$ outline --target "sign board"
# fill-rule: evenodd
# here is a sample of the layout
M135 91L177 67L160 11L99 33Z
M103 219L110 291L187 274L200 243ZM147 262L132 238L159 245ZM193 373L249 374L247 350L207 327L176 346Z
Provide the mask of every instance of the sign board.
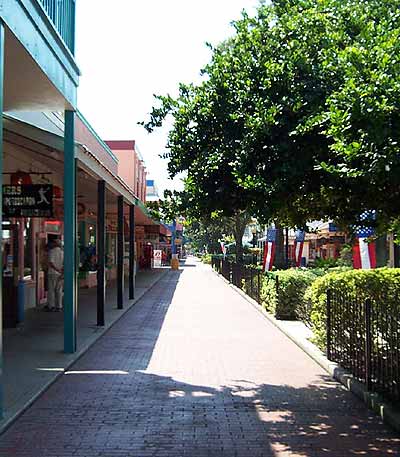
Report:
M49 218L53 217L53 186L46 184L40 184L36 185L3 185L3 217L42 217Z
M334 223L330 222L329 225L329 232L338 232L338 228L337 227Z
M162 251L160 250L155 250L153 252L153 256L154 262L153 264L155 268L161 267L162 265Z

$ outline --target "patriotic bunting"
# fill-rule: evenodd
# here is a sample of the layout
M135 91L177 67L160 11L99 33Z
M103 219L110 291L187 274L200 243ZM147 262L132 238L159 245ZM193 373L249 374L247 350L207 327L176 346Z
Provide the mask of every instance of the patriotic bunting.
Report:
M263 266L263 272L270 271L272 270L272 268L274 260L275 253L276 233L276 229L268 229L267 232L266 241L264 249Z
M374 242L368 242L368 238L373 235L374 231L370 228L363 228L365 229L360 229L357 233L356 243L353 247L353 265L355 269L372 269L376 268L376 250Z
M222 241L220 241L220 245L222 253L225 259L227 249L224 242Z
M301 260L302 256L305 237L305 231L301 230L297 230L296 232L295 243L295 261L296 267L300 267L301 265Z
M376 268L376 251L375 242L368 242L368 238L374 235L374 229L370 227L359 226L356 232L356 241L353 247L353 267L356 269L372 269ZM375 211L366 211L360 217L361 221L371 220L375 219Z

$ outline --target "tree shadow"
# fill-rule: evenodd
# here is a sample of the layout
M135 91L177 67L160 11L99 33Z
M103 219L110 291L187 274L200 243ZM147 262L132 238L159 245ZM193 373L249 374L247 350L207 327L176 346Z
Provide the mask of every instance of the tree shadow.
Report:
M284 385L253 384L244 380L236 381L232 385L216 387L186 383L173 378L140 371L128 371L118 374L91 374L82 367L74 367L73 374L66 376L26 413L15 428L10 429L0 440L1 448L14 453L1 455L51 457L60 447L81 456L86 448L89 456L95 455L103 457L160 456L176 457L183 456L233 456L316 457L379 456L400 455L400 440L382 426L376 418L368 414L363 405L329 379L323 379L321 384L300 388ZM33 444L36 453L29 454L29 447ZM46 434L39 432L44 429Z
M242 457L316 457L379 456L400 455L400 440L390 431L355 397L327 376L320 376L307 386L284 385L258 384L245 379L234 379L228 386L194 381L201 375L184 371L170 375L170 358L174 352L163 350L162 329L182 271L171 271L120 321L101 339L0 438L0 456L27 457L53 457L57 455L77 455L105 457L178 457L183 456ZM151 361L157 345L157 364ZM214 382L219 377L209 375Z

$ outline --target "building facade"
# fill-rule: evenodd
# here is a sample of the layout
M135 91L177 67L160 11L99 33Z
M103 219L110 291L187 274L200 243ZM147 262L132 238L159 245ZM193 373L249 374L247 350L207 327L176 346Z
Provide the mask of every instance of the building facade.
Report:
M1 334L0 349L7 345L3 331L29 318L31 307L39 308L47 302L46 273L49 241L56 237L62 240L64 251L63 279L64 283L63 340L55 350L63 349L65 353L75 353L78 348L77 329L78 305L83 287L96 287L95 303L90 316L94 326L105 326L105 305L107 284L115 285L116 305L121 310L128 298L133 300L135 291L135 274L139 260L139 248L135 236L135 226L157 231L159 225L152 220L144 205L146 197L146 172L142 157L134 141L115 151L102 140L77 108L77 90L80 73L74 57L75 39L75 0L8 0L0 5L0 101L2 113L0 131L0 193L1 214L0 229L1 248L0 268L1 294L0 298ZM0 414L4 404L0 399Z

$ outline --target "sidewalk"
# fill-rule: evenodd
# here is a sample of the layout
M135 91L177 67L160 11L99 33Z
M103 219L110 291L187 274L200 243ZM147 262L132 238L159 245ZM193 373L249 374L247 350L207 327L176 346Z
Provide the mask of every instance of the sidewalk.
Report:
M0 457L178 457L182 456L199 457L342 457L362 455L380 457L400 454L400 440L388 429L355 397L327 376L326 372L236 292L215 275L209 268L193 261L178 272L170 271L66 372L55 384L0 437Z
M96 322L97 303L96 288L79 290L77 329L77 340L78 352L74 354L63 354L63 313L47 313L31 308L26 315L25 323L19 329L4 329L4 359L3 363L4 403L4 418L0 422L0 430L22 410L76 359L135 302L165 273L166 269L152 270L138 273L136 281L135 300L128 300L128 289L125 290L125 303L124 310L118 310L116 304L117 293L114 285L108 285L107 290L105 312L106 327L97 327Z

